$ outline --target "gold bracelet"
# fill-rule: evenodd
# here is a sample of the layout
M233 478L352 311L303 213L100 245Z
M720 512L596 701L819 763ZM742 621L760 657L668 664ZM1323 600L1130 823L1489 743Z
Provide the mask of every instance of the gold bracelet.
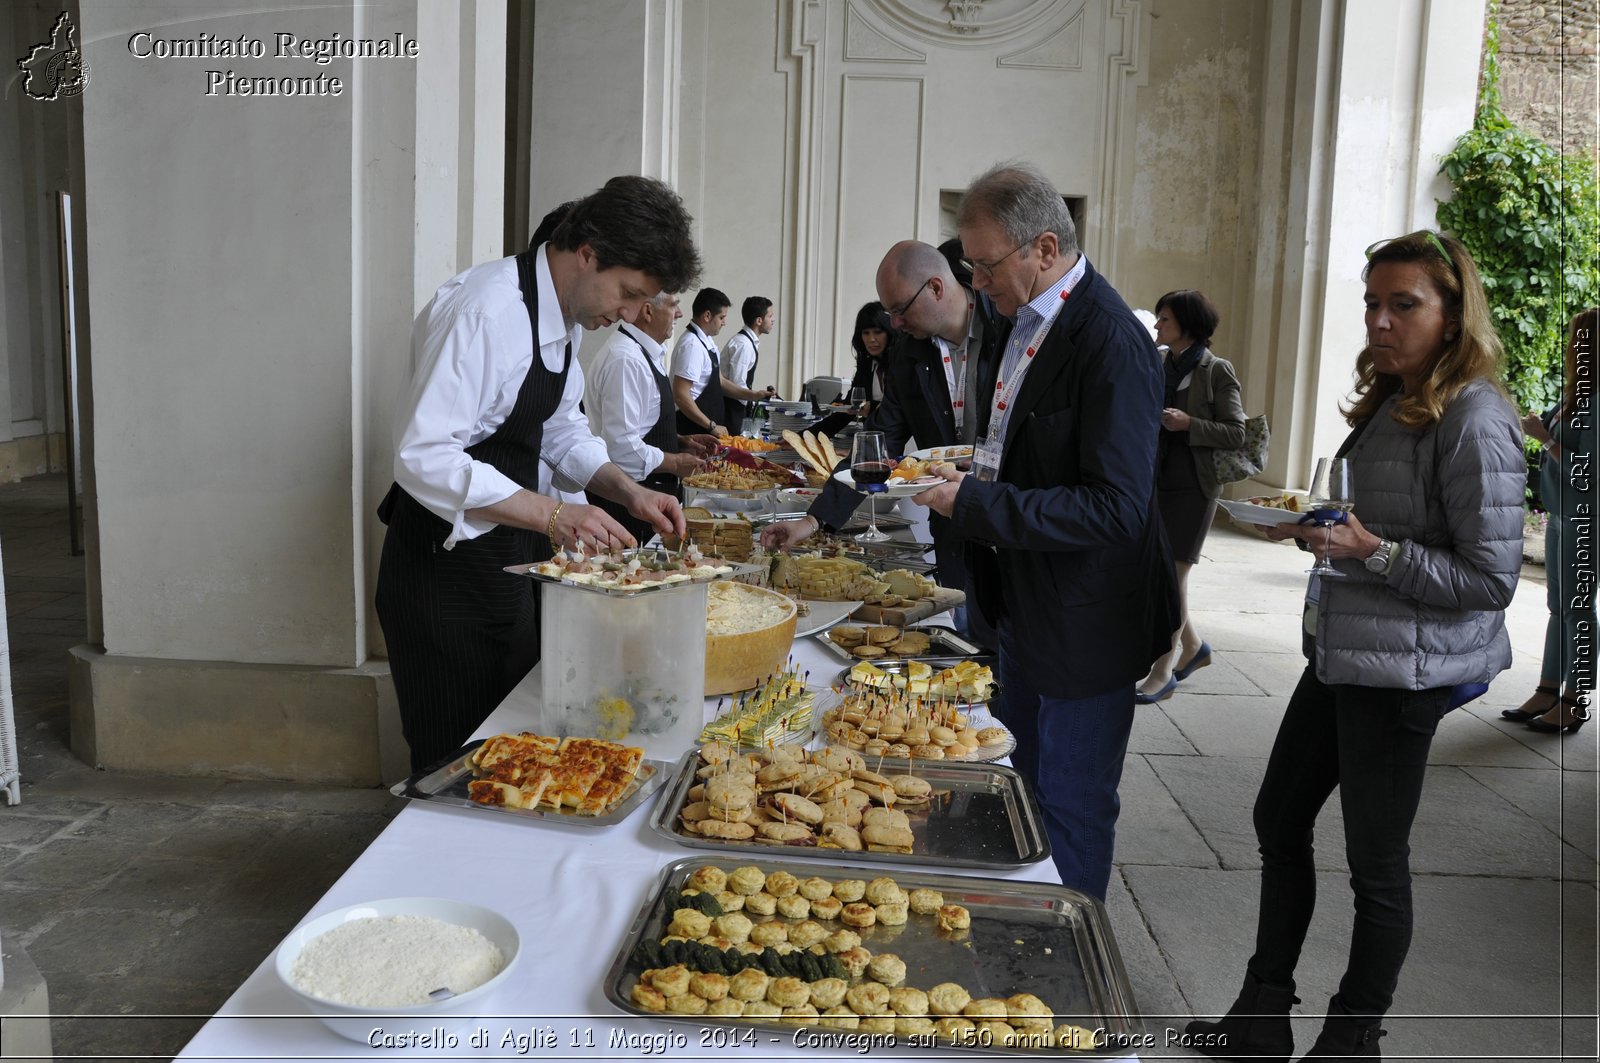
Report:
M550 542L553 549L560 549L560 545L556 537L556 525L559 515L564 507L564 502L558 502L552 513L547 526L547 538Z

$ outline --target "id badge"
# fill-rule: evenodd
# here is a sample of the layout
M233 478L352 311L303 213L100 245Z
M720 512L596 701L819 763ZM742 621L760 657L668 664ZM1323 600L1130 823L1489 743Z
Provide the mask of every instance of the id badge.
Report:
M975 445L972 463L972 474L982 482L990 482L997 479L1001 458L1001 448L999 444L991 442L983 442Z

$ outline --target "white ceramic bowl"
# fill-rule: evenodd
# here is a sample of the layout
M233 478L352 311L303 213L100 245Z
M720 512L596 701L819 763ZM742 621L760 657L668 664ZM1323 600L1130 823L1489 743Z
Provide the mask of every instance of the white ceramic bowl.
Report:
M278 948L274 967L281 982L311 1013L335 1032L352 1040L365 1042L374 1028L387 1025L382 1019L394 1015L414 1016L418 1028L440 1027L448 1033L470 1022L480 1014L482 1004L504 982L519 960L520 940L515 925L497 912L471 903L443 898L410 897L377 900L344 907L310 920L293 930ZM350 920L404 915L427 917L477 930L499 948L506 962L498 974L479 986L441 1002L397 1007L366 1007L337 1003L310 995L297 987L290 977L296 962L307 943Z

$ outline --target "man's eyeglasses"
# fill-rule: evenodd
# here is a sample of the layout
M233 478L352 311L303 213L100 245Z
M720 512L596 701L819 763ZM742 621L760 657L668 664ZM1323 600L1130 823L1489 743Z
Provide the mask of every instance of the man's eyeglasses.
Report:
M1037 234L1019 244L1000 258L991 263L986 263L964 258L959 260L962 267L976 276L979 272L992 277L996 269L1008 258L1015 254L1024 247L1031 245L1041 234Z
M930 277L928 280L924 281L911 298L898 308L886 308L886 312L891 318L898 317L903 317L920 295L922 291L926 289L933 278Z

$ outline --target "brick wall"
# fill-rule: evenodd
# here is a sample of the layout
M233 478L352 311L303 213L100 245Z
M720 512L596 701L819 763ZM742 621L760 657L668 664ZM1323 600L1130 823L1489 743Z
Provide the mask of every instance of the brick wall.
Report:
M1498 15L1501 32L1502 105L1510 118L1567 152L1587 151L1593 156L1597 149L1597 42L1597 11L1600 0L1501 0Z

